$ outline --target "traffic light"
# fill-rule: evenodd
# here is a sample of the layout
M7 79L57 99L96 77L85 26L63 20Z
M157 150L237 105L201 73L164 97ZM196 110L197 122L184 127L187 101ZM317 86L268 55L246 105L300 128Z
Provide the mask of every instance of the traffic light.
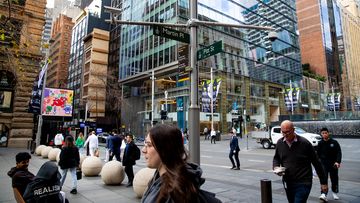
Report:
M250 122L250 115L246 115L246 121L249 122Z
M163 110L162 109L160 113L161 117L161 120L166 120L167 118L167 111Z

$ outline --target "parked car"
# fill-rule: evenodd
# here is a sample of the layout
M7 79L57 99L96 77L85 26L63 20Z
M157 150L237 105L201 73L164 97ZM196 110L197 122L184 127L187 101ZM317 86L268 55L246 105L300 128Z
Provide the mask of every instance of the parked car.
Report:
M106 143L106 141L109 136L109 134L104 132L103 133L99 133L98 136L97 134L99 142L104 143Z
M269 131L253 131L248 134L264 147L262 148L268 149L272 147L270 146L275 146L278 140L282 138L283 138L283 136L281 132L281 127L279 126L275 126ZM296 134L305 138L315 147L317 147L319 141L322 139L320 135L306 132L306 131L298 127L295 127L295 132Z

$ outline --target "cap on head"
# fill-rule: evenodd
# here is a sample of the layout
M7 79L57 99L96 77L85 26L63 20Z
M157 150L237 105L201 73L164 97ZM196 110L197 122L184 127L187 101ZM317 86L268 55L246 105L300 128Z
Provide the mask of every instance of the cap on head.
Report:
M23 161L31 159L31 155L27 152L21 152L17 154L15 158L16 159L16 163L19 163Z

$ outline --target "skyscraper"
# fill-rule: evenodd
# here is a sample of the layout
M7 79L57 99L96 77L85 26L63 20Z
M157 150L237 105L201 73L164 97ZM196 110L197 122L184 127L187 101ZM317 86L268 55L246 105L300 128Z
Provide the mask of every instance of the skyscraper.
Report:
M231 0L217 1L198 0L198 19L206 21L216 21L237 24L251 24L274 27L278 31L280 39L272 43L267 40L267 31L253 31L227 27L205 26L199 26L198 33L198 49L203 48L215 42L221 41L223 51L211 57L198 61L199 75L199 82L210 80L210 66L215 70L214 77L222 79L214 119L224 129L232 125L231 104L236 103L236 112L242 112L246 109L252 114L263 114L253 119L262 122L269 119L265 116L266 101L262 99L267 94L264 82L274 82L280 84L272 91L280 93L282 84L300 80L302 75L296 28L294 1L247 1L239 3ZM177 122L180 128L185 128L187 114L189 90L189 74L186 67L189 59L188 52L189 46L185 43L154 35L152 26L128 25L123 25L111 32L110 47L115 46L119 47L119 77L120 83L123 87L124 105L128 103L134 104L131 109L125 107L122 114L126 119L125 124L129 123L129 116L134 120L140 120L147 126L152 116L154 120L160 119L160 110L166 108L169 112L168 117ZM186 23L189 18L189 0L149 0L145 1L137 0L125 0L121 1L113 0L111 5L123 10L118 18L122 20L156 22L179 23ZM209 119L205 111L199 116L204 126ZM152 101L151 88L155 89L155 101ZM153 83L149 79L153 71L156 79ZM181 32L188 32L187 28L176 28ZM150 114L152 105L154 105L154 114ZM165 90L169 94L164 98ZM116 55L111 57L116 60ZM273 111L279 113L279 109Z

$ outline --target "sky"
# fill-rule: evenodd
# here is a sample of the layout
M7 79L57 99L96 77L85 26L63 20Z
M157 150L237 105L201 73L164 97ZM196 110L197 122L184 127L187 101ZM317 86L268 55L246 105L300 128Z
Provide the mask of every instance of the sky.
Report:
M53 8L54 6L54 0L47 0L47 4L46 7L49 8Z

